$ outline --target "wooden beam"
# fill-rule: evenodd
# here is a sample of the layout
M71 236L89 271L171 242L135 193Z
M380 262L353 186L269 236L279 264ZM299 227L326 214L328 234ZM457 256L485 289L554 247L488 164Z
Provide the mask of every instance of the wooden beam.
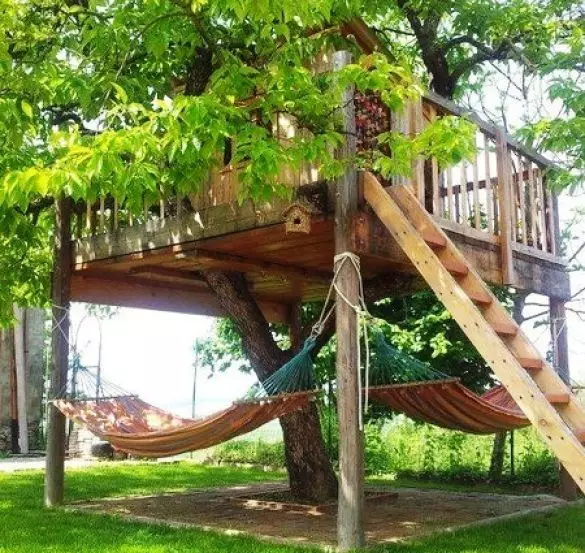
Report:
M190 285L177 283L156 281L145 277L102 271L93 271L86 274L82 272L73 275L71 290L71 300L76 301L111 305L218 317L225 315L210 290L199 281L193 281ZM261 310L269 322L287 323L288 318L288 305L267 299L259 298L258 302Z
M330 282L332 275L330 272L304 268L231 254L203 249L199 248L179 255L187 257L193 257L205 265L212 264L217 268L234 271L243 272L254 272L270 274L304 280L310 280L322 282Z
M360 388L357 323L355 313L342 296L353 305L358 304L359 288L358 276L351 263L346 262L340 265L338 260L336 267L338 271L336 310L337 351L336 356L337 382L337 398L339 425L339 492L337 526L338 546L342 552L357 549L364 545L363 513L364 509L364 480L363 435L359 422ZM350 163L343 175L337 180L334 231L336 256L351 251L353 220L357 210L357 169ZM343 99L343 115L347 141L336 153L337 157L344 160L351 159L356 150L355 116L352 89L346 89ZM333 59L334 69L338 71L352 61L349 52L335 52Z
M49 398L61 397L67 384L68 366L70 315L69 317L72 258L71 239L71 223L72 203L70 199L62 196L55 203L55 230L52 287L52 356ZM66 417L50 403L48 409L48 419L45 488L45 503L49 508L63 503L64 485L65 437Z
M140 265L129 269L129 275L151 275L178 280L184 280L190 282L196 281L205 282L199 271L177 269L156 265Z

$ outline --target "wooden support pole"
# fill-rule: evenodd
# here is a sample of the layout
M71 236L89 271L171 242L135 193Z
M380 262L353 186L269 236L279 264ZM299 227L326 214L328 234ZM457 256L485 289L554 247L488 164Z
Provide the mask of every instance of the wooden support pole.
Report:
M564 302L551 297L549 298L550 320L551 322L550 327L551 331L553 355L553 366L559 375L566 384L570 387L569 347L568 349L568 332L566 322L566 311ZM579 495L579 488L567 471L561 465L560 470L559 494L563 499L570 500L575 500Z
M27 389L25 350L25 310L15 305L13 309L15 318L14 333L14 359L16 371L16 389L18 412L18 437L20 454L29 454L28 426L27 403L27 397L26 393Z
M511 210L516 208L512 206L511 181L509 157L506 136L503 130L499 129L496 136L496 151L498 186L497 190L498 208L500 217L498 226L499 230L502 268L502 284L507 285L513 285L515 282L512 247L512 221Z
M67 381L69 344L68 340L70 321L69 313L72 260L71 227L71 202L69 198L61 197L55 202L55 230L52 287L52 363L49 396L55 398L63 394ZM64 495L64 472L66 425L66 419L53 405L49 403L48 414L47 445L45 484L45 505L50 507L62 504Z
M364 546L363 512L364 500L363 434L359 426L359 370L357 334L355 311L340 297L340 293L353 305L357 304L359 291L358 276L350 263L344 263L339 272L337 283L338 291L336 307L337 354L336 358L337 378L337 395L339 426L339 470L338 533L338 546L341 551L352 550ZM352 221L357 210L357 176L355 168L349 165L343 175L338 179L335 198L335 210L334 231L336 256L351 250ZM351 158L356 151L355 136L355 118L352 88L344 92L343 113L347 143L337 151L338 158ZM334 69L339 70L350 62L351 58L349 52L335 52L333 59Z

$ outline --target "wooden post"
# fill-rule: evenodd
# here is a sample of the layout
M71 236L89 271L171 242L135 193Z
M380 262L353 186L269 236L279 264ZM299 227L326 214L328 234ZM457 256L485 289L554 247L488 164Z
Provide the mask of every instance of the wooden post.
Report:
M355 312L338 294L336 304L337 354L336 358L337 378L337 395L339 426L339 492L337 528L338 532L338 546L341 551L347 551L364 546L363 514L364 498L363 434L359 426L359 370L357 334ZM336 192L334 230L336 255L351 251L352 222L357 209L357 172L350 164L344 174L338 179ZM350 158L355 152L355 118L352 88L344 92L343 113L347 142L336 152L339 158ZM337 283L339 292L355 306L358 301L358 276L351 264L345 263L339 273ZM351 58L349 52L335 52L333 59L334 70L339 70L350 62Z
M14 335L14 359L16 371L16 388L18 412L18 436L20 454L29 454L28 425L26 383L26 378L25 341L25 310L15 305L14 304L13 310L15 318Z
M553 366L564 382L569 386L571 385L570 380L569 355L568 342L568 333L566 323L566 312L564 302L551 297L549 298L550 324L553 354ZM567 471L561 465L560 470L559 494L563 499L570 500L575 500L579 495L579 488Z
M52 359L50 389L49 393L51 398L56 398L63 394L67 382L69 343L68 339L70 322L69 311L72 256L71 239L71 202L69 198L61 197L55 202L55 213L56 217L52 285ZM65 455L66 419L53 405L49 403L48 414L47 447L45 484L45 503L49 508L63 503L64 485L64 467Z
M511 226L512 220L511 216L512 200L510 185L510 167L506 136L503 130L498 129L496 140L496 152L497 166L498 188L497 193L499 217L499 230L501 254L503 285L509 285L514 284L515 280L514 275L513 256L511 240L512 232Z

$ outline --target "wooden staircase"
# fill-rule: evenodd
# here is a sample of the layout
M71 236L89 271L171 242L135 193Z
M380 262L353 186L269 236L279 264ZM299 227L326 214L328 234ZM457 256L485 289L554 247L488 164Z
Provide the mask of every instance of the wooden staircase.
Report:
M529 419L579 486L585 493L585 410L551 366L544 360L507 311L442 230L424 209L406 186L400 185L385 189L372 173L364 173L364 197L408 257L451 314Z

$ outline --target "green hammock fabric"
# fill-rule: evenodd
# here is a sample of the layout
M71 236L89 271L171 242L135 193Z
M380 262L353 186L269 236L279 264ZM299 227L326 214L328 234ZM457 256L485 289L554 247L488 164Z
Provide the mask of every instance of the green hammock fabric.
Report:
M446 375L433 369L428 363L423 362L408 354L390 345L386 340L382 332L375 329L371 334L372 338L370 349L369 385L377 386L439 380L450 378Z
M316 344L314 338L310 338L305 341L302 349L292 358L269 377L262 382L253 386L247 394L246 399L259 399L266 397L299 392L314 389L313 362L311 354L314 349Z

